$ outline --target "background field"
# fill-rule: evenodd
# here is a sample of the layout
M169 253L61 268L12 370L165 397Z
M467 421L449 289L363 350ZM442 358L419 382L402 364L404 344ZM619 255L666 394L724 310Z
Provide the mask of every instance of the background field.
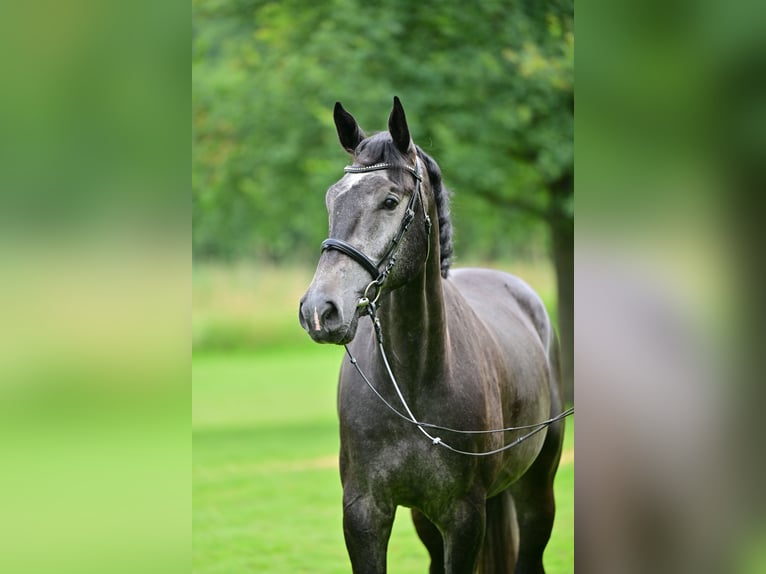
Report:
M350 571L342 535L341 516L341 490L337 464L338 438L335 397L338 367L343 356L340 348L312 344L297 324L297 300L309 282L311 270L240 266L195 267L194 284L193 435L193 571L202 574L238 572L276 573L293 572L333 573ZM573 572L573 425L570 418L567 429L565 451L556 484L558 511L553 538L544 557L549 574ZM417 539L406 509L399 509L390 545L389 564L392 573L425 572L428 561L426 552ZM526 276L546 297L551 273L543 266L525 265Z

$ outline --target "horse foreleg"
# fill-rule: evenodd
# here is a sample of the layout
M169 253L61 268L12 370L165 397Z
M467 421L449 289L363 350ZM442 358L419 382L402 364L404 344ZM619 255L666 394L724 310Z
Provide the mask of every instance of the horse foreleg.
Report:
M421 512L413 508L411 512L414 525L418 535L428 551L431 559L429 570L429 574L444 574L444 544L441 534L436 526Z
M472 574L475 569L485 530L485 501L483 495L475 500L462 500L453 502L450 506L449 510L440 516L438 522L444 535L444 574Z
M343 523L345 540L352 567L353 574L381 574L386 572L386 552L395 513L395 506L378 501L368 495L351 495L344 492L344 502Z
M560 458L563 428L562 422L549 428L543 449L534 463L522 478L510 487L516 506L520 538L518 558L515 574L544 574L543 554L551 535L555 514L555 506L553 482Z

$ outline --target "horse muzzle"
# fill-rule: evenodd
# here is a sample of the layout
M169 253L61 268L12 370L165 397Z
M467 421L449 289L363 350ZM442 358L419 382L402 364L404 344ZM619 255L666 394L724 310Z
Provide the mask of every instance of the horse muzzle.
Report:
M309 292L300 300L299 313L299 320L302 327L314 341L319 343L346 344L352 340L356 331L357 317L355 311L350 318L344 312L343 307L338 303L320 293Z

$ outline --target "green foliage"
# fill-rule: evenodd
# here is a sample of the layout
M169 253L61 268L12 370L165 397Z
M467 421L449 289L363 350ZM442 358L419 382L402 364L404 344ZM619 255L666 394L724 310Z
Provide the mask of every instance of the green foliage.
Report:
M341 100L366 130L384 129L393 94L402 97L414 139L441 164L447 186L453 190L457 255L486 258L537 254L545 248L545 228L539 224L555 212L572 218L571 192L563 197L550 193L552 184L573 172L573 2L530 2L486 1L470 6L451 0L361 2L353 0L263 2L255 0L197 0L193 2L193 235L195 256L291 258L313 260L326 230L324 190L341 175L347 158L337 142L331 111L335 100Z

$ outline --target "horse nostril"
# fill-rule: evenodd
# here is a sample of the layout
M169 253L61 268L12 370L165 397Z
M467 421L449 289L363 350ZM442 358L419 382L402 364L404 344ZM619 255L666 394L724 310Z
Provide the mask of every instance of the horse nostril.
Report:
M330 300L326 300L322 297L306 296L300 305L299 316L302 327L313 336L322 332L327 333L332 333L338 330L342 326L343 320L343 314L341 308L334 302Z
M320 316L321 325L324 325L327 329L331 328L333 324L338 322L339 314L337 306L331 301L326 301L322 309L321 318Z

